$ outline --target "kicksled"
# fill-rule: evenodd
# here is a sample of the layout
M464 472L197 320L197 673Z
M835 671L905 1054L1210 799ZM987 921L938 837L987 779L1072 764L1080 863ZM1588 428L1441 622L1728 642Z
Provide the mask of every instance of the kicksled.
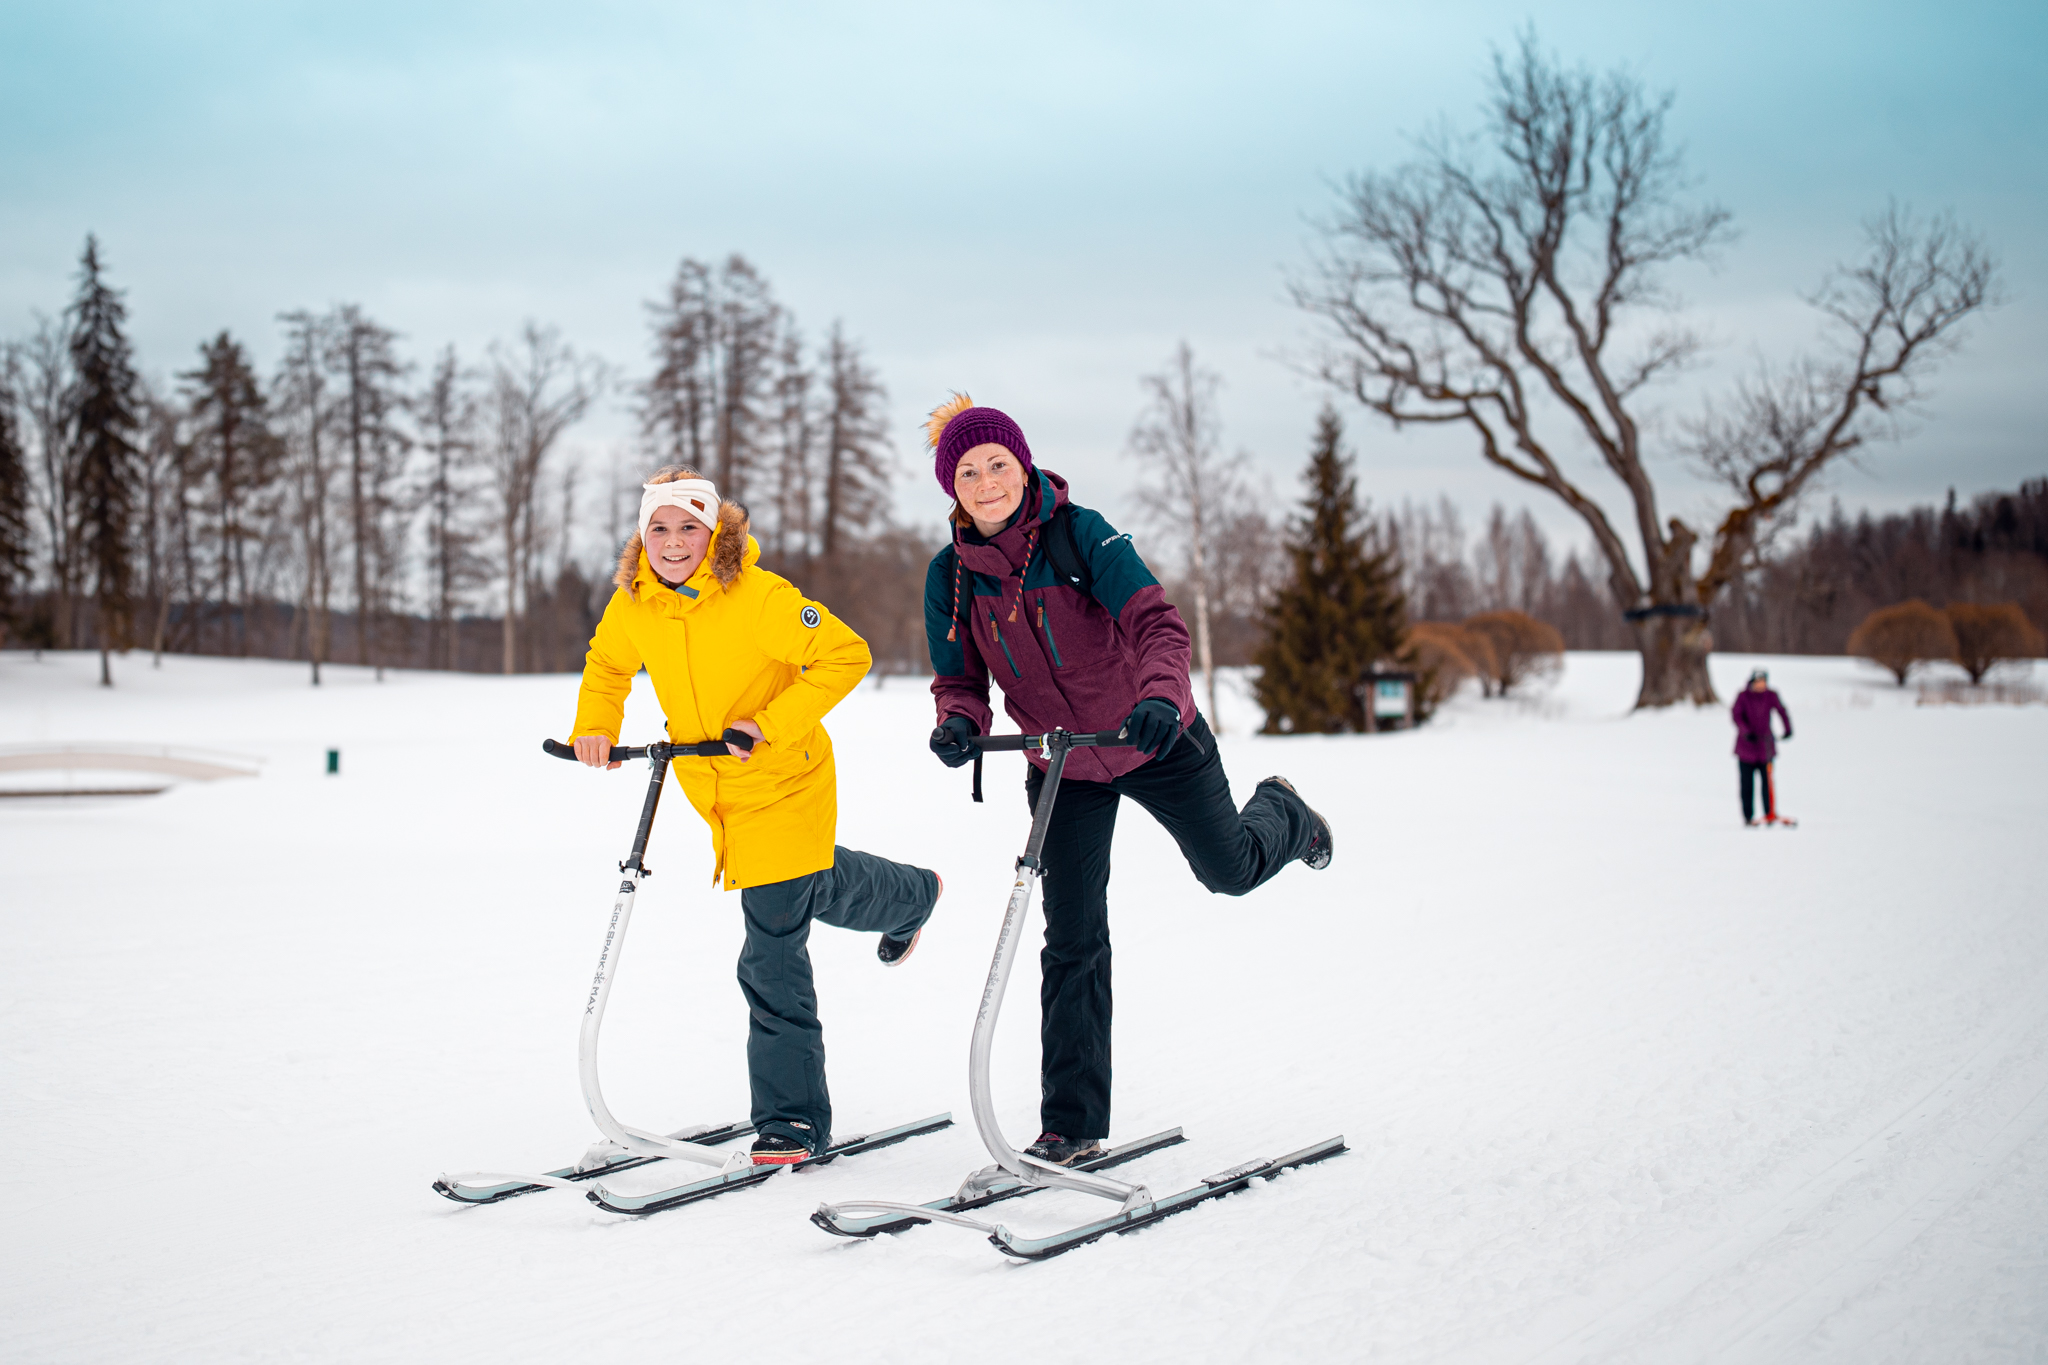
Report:
M1002 1003L1031 901L1043 875L1042 852L1068 753L1076 747L1114 747L1129 743L1119 732L1078 733L1056 730L1041 735L987 736L970 740L980 752L1039 749L1047 759L1047 772L1023 855L1016 862L1016 875L972 1035L969 1062L970 1103L979 1135L995 1164L968 1174L954 1195L922 1204L862 1200L821 1204L811 1220L824 1231L848 1238L866 1238L937 1222L980 1233L1005 1254L1027 1260L1045 1259L1113 1234L1129 1232L1347 1150L1341 1135L1277 1157L1250 1161L1208 1177L1180 1192L1156 1197L1145 1185L1125 1183L1101 1173L1184 1141L1180 1128L1121 1145L1070 1167L1042 1161L1012 1147L1000 1129L991 1097L990 1054ZM1049 1189L1077 1191L1115 1203L1114 1214L1040 1237L1019 1236L1005 1225L970 1216L970 1212Z
M670 762L676 758L724 756L730 752L722 740L700 744L655 743L642 747L613 747L611 756L621 761L649 760L651 773L629 856L620 865L621 881L585 1005L579 1039L579 1076L584 1102L602 1138L570 1166L537 1175L478 1171L442 1175L431 1183L436 1193L463 1205L485 1205L550 1189L581 1189L589 1201L608 1212L645 1216L762 1183L783 1171L821 1165L848 1156L885 1147L952 1126L949 1112L875 1132L840 1138L822 1151L793 1163L755 1165L746 1147L723 1148L715 1144L746 1139L755 1133L751 1122L695 1125L664 1134L624 1125L612 1114L601 1090L597 1065L598 1042L608 997L619 968L639 884L652 874L643 861ZM709 1168L711 1173L649 1194L627 1195L605 1187L603 1177L666 1159ZM574 761L574 750L551 739L542 746L550 756Z

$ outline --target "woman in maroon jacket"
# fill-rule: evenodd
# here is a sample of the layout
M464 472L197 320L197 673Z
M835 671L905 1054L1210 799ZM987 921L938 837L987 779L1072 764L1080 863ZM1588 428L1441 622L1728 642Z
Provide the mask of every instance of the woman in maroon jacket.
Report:
M1738 732L1735 751L1738 762L1741 804L1745 825L1756 826L1753 789L1761 778L1765 821L1774 825L1781 819L1776 812L1772 766L1777 746L1772 723L1773 712L1783 719L1785 740L1792 737L1792 722L1780 698L1769 686L1767 671L1757 668L1730 711Z
M1046 939L1042 955L1042 1136L1026 1151L1043 1160L1070 1164L1098 1151L1110 1128L1111 980L1107 898L1112 834L1121 797L1132 797L1174 836L1197 879L1212 892L1239 896L1268 880L1291 860L1326 868L1331 858L1331 830L1282 777L1264 779L1241 812L1235 807L1214 737L1192 701L1188 630L1129 541L1097 513L1071 504L1064 479L1036 467L1022 432L1007 415L961 396L935 410L926 429L939 483L954 498L953 541L928 568L925 609L938 719L930 747L950 767L972 760L968 738L991 730L990 679L1002 690L1007 716L1025 732L1126 730L1134 747L1071 751L1051 819L1044 855ZM1027 753L1026 796L1034 811L1045 777L1042 756Z

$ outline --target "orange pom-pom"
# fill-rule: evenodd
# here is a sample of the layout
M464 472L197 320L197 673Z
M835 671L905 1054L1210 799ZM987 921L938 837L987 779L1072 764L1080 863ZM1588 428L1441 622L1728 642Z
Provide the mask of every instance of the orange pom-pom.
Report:
M969 395L956 391L949 399L932 410L925 425L927 448L936 451L943 431L952 418L974 406L973 401Z

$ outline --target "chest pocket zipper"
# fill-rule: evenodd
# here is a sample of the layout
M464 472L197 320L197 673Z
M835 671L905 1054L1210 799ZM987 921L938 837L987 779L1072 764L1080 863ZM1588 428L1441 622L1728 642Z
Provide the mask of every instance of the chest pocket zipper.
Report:
M1004 656L1012 670L1013 676L1021 678L1021 673L1007 644L1002 638L997 622L995 614L992 610L989 614L992 634L996 642L1002 650Z
M1051 627L1047 621L1043 598L1038 602L1038 623L1047 641L1055 668L1064 668Z

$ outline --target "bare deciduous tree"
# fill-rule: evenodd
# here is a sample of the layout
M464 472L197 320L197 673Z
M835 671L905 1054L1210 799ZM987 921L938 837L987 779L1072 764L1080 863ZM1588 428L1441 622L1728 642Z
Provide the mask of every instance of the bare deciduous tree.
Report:
M854 342L847 340L842 324L835 322L824 348L824 495L819 542L821 555L834 559L852 538L872 530L886 509L889 485L886 391Z
M505 593L501 658L503 673L517 670L517 635L525 588L533 578L539 546L538 503L543 465L560 436L584 415L605 384L602 362L578 355L554 330L528 322L515 345L492 344L485 450L491 490L496 496Z
M430 625L426 652L430 665L453 669L456 665L456 614L466 590L484 580L484 567L473 549L480 532L467 510L470 490L465 475L478 456L475 429L479 407L468 376L459 364L451 344L436 362L427 388L416 403L422 448L428 460L422 494L427 515Z
M288 457L287 481L292 495L292 521L298 537L301 578L298 611L304 623L312 686L318 686L330 646L332 573L328 528L334 467L325 444L335 417L328 394L329 321L302 309L280 315L286 329L287 351L275 388L284 420Z
M392 523L401 511L396 491L411 440L397 423L406 406L403 384L411 367L396 352L397 333L370 320L356 304L339 306L326 321L327 367L340 386L335 398L335 426L346 455L357 664L374 664L381 681L384 663L382 623L396 585L403 529Z
M184 416L175 402L146 388L143 397L144 432L141 447L143 502L140 514L146 597L154 603L151 633L152 668L160 668L168 631L170 606L179 591L189 600L192 595L191 582L181 580L180 569L189 567L191 556L175 554L182 542L189 544L188 502L191 478L191 451L181 432Z
M1241 460L1226 458L1220 451L1220 424L1215 405L1221 377L1196 365L1190 346L1181 342L1164 372L1140 380L1150 402L1130 434L1129 449L1151 467L1154 476L1142 486L1139 500L1155 524L1181 548L1184 574L1194 596L1196 661L1203 674L1211 726L1220 734L1210 622L1210 538L1239 485Z
M26 373L21 392L35 446L32 460L34 501L43 523L44 551L48 557L51 591L51 639L57 649L70 649L75 637L75 602L80 573L78 560L77 453L68 436L68 404L72 380L66 333L60 321L38 314L36 330L22 348Z
M764 527L756 532L770 547L780 572L803 577L815 550L817 413L814 389L816 376L809 367L800 333L793 324L786 326L777 350L772 423L774 490L772 527Z
M14 346L0 344L0 648L5 646L10 628L18 624L17 598L31 579L31 519L29 466L19 420L17 396L21 377L18 358Z
M251 503L267 493L278 468L278 445L267 424L267 402L242 346L223 330L214 341L200 345L202 366L179 376L186 384L196 471L206 482L210 538L214 541L217 565L213 585L222 607L221 627L224 635L232 619L236 654L248 654L248 617L252 604L248 558L248 544L262 534L261 516L251 517Z
M1295 301L1332 331L1316 372L1398 426L1409 422L1467 427L1486 461L1564 501L1592 530L1615 600L1627 609L1644 669L1637 706L1712 701L1705 613L1771 519L1785 514L1818 474L1876 433L1955 338L1955 326L1990 298L1993 266L1972 238L1944 222L1920 225L1896 210L1871 224L1868 257L1834 275L1813 301L1846 331L1849 345L1840 360L1779 370L1740 391L1725 415L1700 424L1683 447L1722 477L1736 501L1712 534L1706 573L1695 577L1696 530L1660 513L1643 407L1645 390L1698 354L1699 340L1676 321L1660 275L1673 265L1706 257L1727 238L1729 214L1717 205L1687 203L1680 154L1665 138L1670 97L1653 97L1628 75L1567 71L1541 55L1530 34L1512 58L1497 57L1484 137L1473 143L1439 135L1400 171L1350 179L1320 259L1292 285ZM1599 502L1566 473L1565 450L1584 440L1627 496L1639 560Z
M639 386L641 431L660 460L687 465L710 476L728 499L743 500L759 465L767 458L778 345L783 331L783 315L761 273L737 253L716 270L691 258L683 260L666 299L647 305L655 338L656 372Z

